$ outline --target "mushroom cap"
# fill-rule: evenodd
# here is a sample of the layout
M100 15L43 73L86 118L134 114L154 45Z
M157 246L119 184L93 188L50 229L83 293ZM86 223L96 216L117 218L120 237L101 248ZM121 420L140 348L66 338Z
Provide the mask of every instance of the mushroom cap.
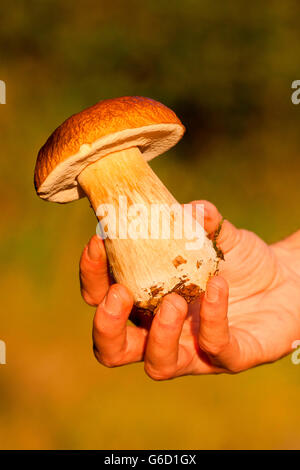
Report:
M152 99L138 96L134 97L126 97L104 100L72 116L62 123L52 134L44 145L39 151L35 168L34 182L37 193L41 198L60 203L67 203L85 196L77 181L77 177L86 166L98 160L107 154L135 146L139 148L144 157L148 161L166 151L177 143L184 133L185 128L174 112L162 104Z

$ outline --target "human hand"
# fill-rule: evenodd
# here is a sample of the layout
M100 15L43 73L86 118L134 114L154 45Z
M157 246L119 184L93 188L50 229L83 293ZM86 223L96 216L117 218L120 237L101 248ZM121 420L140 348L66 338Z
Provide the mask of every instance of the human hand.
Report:
M254 233L244 230L239 230L225 220L222 226L217 243L224 253L225 261L220 262L219 275L209 279L206 292L202 299L188 306L183 298L174 293L165 296L150 326L138 326L126 325L134 303L129 291L122 285L110 284L103 242L94 235L84 250L80 261L82 296L89 305L98 305L94 319L93 329L94 351L97 359L103 364L111 367L144 360L145 370L152 379L162 380L188 374L227 373L238 372L263 363L275 361L291 351L293 340L300 338L300 280L299 271L292 270L289 239L269 247ZM217 209L208 201L196 201L204 204L206 231L213 237L222 219Z

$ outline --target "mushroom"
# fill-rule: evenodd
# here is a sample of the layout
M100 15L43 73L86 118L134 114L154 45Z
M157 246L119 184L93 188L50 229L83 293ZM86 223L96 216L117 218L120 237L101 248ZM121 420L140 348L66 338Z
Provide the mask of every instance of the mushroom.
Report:
M147 162L175 145L183 135L185 128L173 111L155 100L142 97L122 97L102 101L72 116L57 128L39 151L35 169L35 187L38 195L45 200L66 203L87 196L100 222L109 263L115 280L127 286L133 295L135 306L145 313L154 312L165 294L175 291L181 295L189 302L197 298L205 289L208 278L217 271L218 257L212 241L203 232L202 243L195 249L189 249L192 237L185 234L175 235L176 224L185 217L186 213L149 166ZM170 234L162 236L162 227L167 219L170 223ZM115 237L112 229L117 227L119 230ZM119 209L119 214L108 209ZM120 207L120 203L127 205L126 209ZM139 228L138 235L133 228Z

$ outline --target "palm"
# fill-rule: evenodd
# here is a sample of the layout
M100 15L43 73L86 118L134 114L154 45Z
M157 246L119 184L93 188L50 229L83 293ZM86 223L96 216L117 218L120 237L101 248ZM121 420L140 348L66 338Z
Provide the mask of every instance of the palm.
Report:
M294 311L289 309L288 299L295 294L297 288L296 283L287 282L286 270L288 269L279 252L277 246L269 246L253 233L245 230L237 230L227 222L224 228L221 243L226 259L220 263L220 273L227 281L229 285L229 297L228 320L231 335L235 336L239 349L239 354L229 360L232 370L241 370L265 362L269 362L277 359L286 353L286 334L290 333L292 342L293 335L299 323ZM197 340L199 333L200 320L199 304L190 307L189 314L184 326L180 342L180 369L196 373L209 373L224 369L213 364L207 355L199 348ZM284 337L281 331L285 331Z

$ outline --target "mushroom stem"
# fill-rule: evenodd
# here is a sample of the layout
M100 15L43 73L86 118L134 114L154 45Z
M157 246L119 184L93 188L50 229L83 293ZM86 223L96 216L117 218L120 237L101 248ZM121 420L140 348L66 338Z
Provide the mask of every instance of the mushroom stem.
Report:
M217 270L217 257L211 241L204 234L202 247L196 250L187 250L187 244L192 241L186 238L182 230L178 238L178 222L183 229L183 212L182 207L175 199L148 165L137 147L112 153L85 168L78 176L78 182L89 199L105 233L110 235L104 240L109 261L115 280L127 286L133 295L136 306L154 312L162 296L171 291L176 291L185 297L188 302L196 298L204 291L208 277Z

